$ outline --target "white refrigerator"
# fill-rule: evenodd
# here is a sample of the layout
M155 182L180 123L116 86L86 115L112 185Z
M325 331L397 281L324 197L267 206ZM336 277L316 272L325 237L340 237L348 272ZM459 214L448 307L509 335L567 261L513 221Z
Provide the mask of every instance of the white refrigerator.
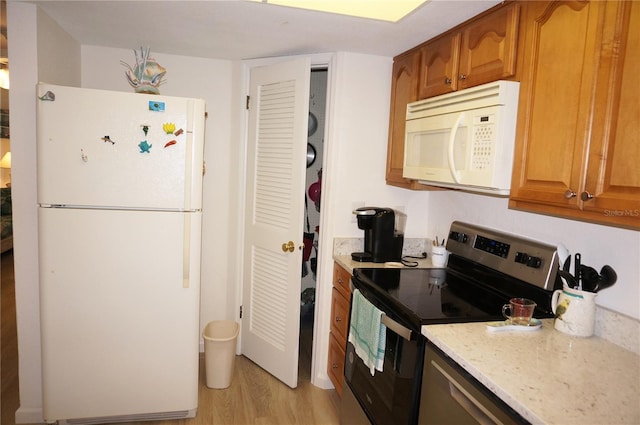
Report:
M43 412L46 422L113 422L192 417L196 415L198 399L199 319L201 220L205 105L203 100L75 88L41 84L37 88L37 132L39 255L42 361Z

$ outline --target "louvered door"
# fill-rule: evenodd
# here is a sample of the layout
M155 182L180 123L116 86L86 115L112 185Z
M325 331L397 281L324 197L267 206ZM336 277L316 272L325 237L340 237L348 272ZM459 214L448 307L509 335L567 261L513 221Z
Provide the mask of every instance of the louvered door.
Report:
M242 353L260 366L292 388L297 387L300 295L304 204L308 107L310 80L310 62L307 58L290 62L252 69L251 73L249 130L248 134L243 291Z

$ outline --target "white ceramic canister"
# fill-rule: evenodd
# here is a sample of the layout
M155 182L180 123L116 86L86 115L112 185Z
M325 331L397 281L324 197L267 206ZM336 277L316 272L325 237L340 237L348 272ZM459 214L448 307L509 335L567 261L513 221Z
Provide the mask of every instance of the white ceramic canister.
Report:
M593 335L595 326L595 301L596 293L574 289L564 286L562 290L558 290L554 291L551 301L552 311L556 316L554 324L555 329L573 336L588 337Z

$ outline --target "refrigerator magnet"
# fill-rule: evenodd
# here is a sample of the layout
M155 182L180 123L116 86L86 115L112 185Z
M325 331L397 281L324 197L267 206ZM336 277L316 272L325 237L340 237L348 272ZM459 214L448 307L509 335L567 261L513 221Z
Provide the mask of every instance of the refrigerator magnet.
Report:
M178 136L182 134L183 133L183 129L181 128L177 130L173 133L176 136Z
M104 142L108 142L112 144L112 145L115 144L115 141L111 140L109 135L106 135L100 139L104 141Z
M166 148L170 146L175 145L177 143L176 140L172 140L168 142L164 145L164 148Z
M147 136L149 129L149 125L143 124L142 126L141 124L142 130L143 131L145 136Z
M150 153L150 150L152 146L152 144L150 144L145 140L138 144L138 146L140 149L140 153Z
M173 123L164 123L163 126L163 132L164 130L166 134L173 134L173 133L176 129L176 125Z
M163 112L164 112L165 108L165 103L163 102L153 101L149 101L148 106L150 111Z

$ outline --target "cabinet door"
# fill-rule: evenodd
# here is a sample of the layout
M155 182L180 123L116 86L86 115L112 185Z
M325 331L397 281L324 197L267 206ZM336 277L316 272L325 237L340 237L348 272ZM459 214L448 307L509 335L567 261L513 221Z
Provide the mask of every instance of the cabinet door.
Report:
M612 39L613 43L603 43L596 95L594 117L585 188L584 210L607 218L613 222L640 228L640 133L637 126L640 122L639 91L637 77L640 73L640 2L612 2L607 8L606 13L615 23L609 32L604 34L605 39Z
M422 99L451 92L458 89L458 69L461 34L458 32L441 37L424 45L421 49L422 60L420 70L420 79L419 98Z
M520 4L514 3L493 12L475 21L465 28L462 34L459 69L457 74L458 82L458 90L514 76L516 69L516 58L520 8Z
M350 309L350 301L343 296L335 287L332 291L331 316L332 320L330 331L335 336L337 340L346 343L348 332Z
M331 334L329 340L329 346L327 370L329 377L335 388L339 396L342 396L342 392L344 381L345 348L341 343L337 341L333 334Z
M510 205L518 207L517 200L546 205L541 210L553 213L566 208L579 209L578 196L564 198L566 193L575 193L581 185L584 174L591 116L592 93L598 59L599 39L602 33L602 12L605 2L562 1L526 2L524 57L522 74Z
M333 286L342 294L344 298L349 299L351 294L350 284L351 274L345 269L336 263L334 263L333 280Z
M418 71L420 64L420 52L416 52L396 58L393 65L392 78L390 120L387 159L386 180L387 184L408 188L412 186L412 180L402 178L404 155L404 150L406 111L408 103L418 100Z

